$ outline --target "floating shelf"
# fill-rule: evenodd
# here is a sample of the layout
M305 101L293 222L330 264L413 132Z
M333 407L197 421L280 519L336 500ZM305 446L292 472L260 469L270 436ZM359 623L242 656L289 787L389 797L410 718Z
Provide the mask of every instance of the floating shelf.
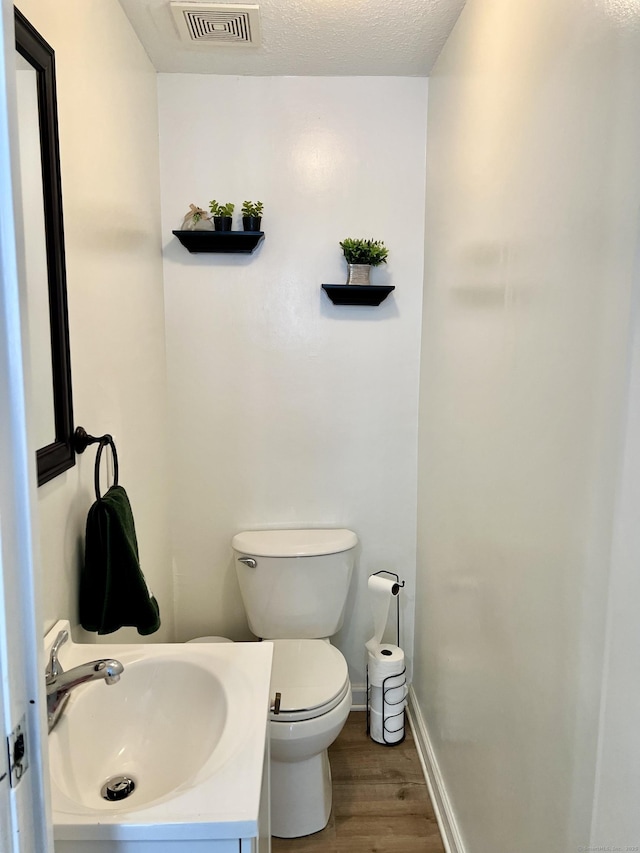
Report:
M242 253L251 254L266 237L263 231L211 231L175 230L171 232L178 238L182 245L192 253Z
M376 306L380 305L395 288L394 286L384 285L372 285L322 284L322 288L327 294L330 300L336 305L349 305Z

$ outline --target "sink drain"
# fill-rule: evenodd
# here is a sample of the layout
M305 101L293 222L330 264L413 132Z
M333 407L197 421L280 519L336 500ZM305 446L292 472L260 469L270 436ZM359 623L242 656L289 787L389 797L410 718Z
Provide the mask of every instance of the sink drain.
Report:
M119 775L111 778L104 784L101 790L101 794L103 798L109 801L117 801L125 799L132 794L136 786L134 780L127 776Z

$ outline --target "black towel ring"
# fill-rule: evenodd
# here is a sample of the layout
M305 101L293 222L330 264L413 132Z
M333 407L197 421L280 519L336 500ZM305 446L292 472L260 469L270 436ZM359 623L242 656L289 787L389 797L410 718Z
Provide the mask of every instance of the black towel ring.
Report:
M81 427L77 427L74 433L74 439L73 444L75 452L80 454L84 452L89 444L98 443L99 446L96 455L94 474L94 481L96 500L100 500L102 496L100 486L100 467L102 451L107 445L111 447L114 469L114 486L118 486L119 473L119 469L117 452L114 440L110 434L96 437L88 434L85 429Z
M100 442L96 455L94 474L94 481L96 497L97 501L101 499L100 479L100 466L102 451L108 444L111 448L114 468L114 479L113 486L117 486L119 470L117 453L114 441L110 435L105 435Z

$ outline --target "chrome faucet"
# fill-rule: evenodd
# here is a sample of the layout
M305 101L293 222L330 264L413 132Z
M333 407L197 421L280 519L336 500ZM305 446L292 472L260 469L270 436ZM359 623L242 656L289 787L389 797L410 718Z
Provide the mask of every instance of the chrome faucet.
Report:
M104 680L107 685L115 684L119 679L124 667L119 661L112 659L104 659L87 662L65 672L58 659L58 653L61 645L67 641L69 636L66 630L59 633L51 649L49 661L45 674L46 678L47 705L48 717L48 729L50 733L61 716L69 700L71 691L82 684L98 680Z

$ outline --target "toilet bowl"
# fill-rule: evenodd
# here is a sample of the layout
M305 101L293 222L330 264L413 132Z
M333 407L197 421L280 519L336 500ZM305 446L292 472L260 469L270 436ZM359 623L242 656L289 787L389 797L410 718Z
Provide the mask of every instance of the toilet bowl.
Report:
M344 726L352 705L352 694L346 661L340 652L324 640L275 640L271 684L272 698L280 693L279 708L270 712L269 730L271 763L271 832L277 837L294 838L320 831L328 823L332 804L332 786L327 751ZM216 635L193 638L189 643L228 643L233 641ZM291 808L292 801L296 803L296 809Z
M272 641L274 648L271 689L273 703L269 726L271 758L271 831L274 836L285 838L301 837L323 830L329 819L332 802L332 788L328 749L343 728L351 707L352 698L346 659L328 640L342 626L347 594L352 573L357 536L352 531L343 529L253 531L237 534L233 540L236 569L250 628L258 637Z
M332 805L332 786L327 751L344 726L352 705L352 694L346 661L338 650L323 640L275 640L271 686L272 697L280 693L279 711L271 710L269 728L271 763L271 832L277 837L294 838L320 831L328 822ZM189 643L228 643L233 641L216 635L193 638ZM296 803L296 809L291 808L292 801Z
M323 640L306 639L302 640L275 640L271 686L272 696L280 695L279 708L271 710L269 727L271 756L271 826L273 835L284 838L292 838L320 831L328 823L332 802L332 785L327 751L344 726L351 707L352 699L347 664L340 651Z
M202 637L197 637L185 642L189 643L229 643L234 642L230 639L225 637L217 636L200 636Z

